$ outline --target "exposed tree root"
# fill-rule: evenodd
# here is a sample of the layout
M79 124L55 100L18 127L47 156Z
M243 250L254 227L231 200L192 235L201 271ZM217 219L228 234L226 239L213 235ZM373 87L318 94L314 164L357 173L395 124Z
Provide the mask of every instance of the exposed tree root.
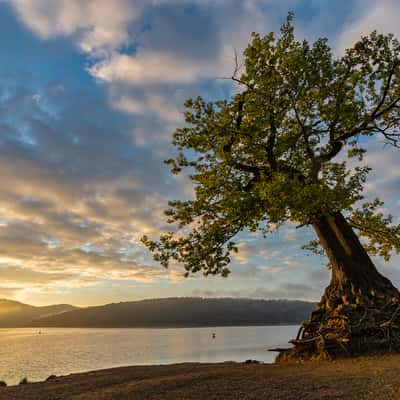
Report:
M294 346L289 350L281 351L277 358L277 362L296 360L317 360L353 356L365 354L400 351L400 293L387 278L380 274L355 234L341 213L336 213L330 217L322 217L313 224L319 239L328 257L331 269L331 283L326 289L318 307L302 325L296 339L290 341Z
M336 287L331 284L326 290L317 309L311 314L309 319L303 322L296 338L290 341L294 346L290 349L280 352L275 362L307 360L322 360L376 353L391 352L400 352L400 293L390 284L376 292L372 290L366 291L356 290L352 287L347 290Z

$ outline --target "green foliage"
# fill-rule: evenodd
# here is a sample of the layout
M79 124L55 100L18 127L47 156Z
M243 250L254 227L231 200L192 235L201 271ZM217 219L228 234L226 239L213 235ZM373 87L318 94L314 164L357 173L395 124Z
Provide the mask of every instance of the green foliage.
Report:
M323 256L325 255L325 251L324 250L320 244L319 240L315 239L313 239L308 243L302 246L301 249L309 251L317 255Z
M385 261L389 261L392 250L400 254L400 225L394 225L392 215L385 216L382 212L378 211L379 207L383 207L383 202L376 198L374 201L365 203L358 209L353 212L349 217L349 221L352 226L359 231L360 236L368 240L364 246L369 253L373 255L377 255L383 257Z
M220 274L227 276L231 252L237 251L232 238L244 228L268 234L270 226L279 226L288 220L303 225L311 224L321 217L340 211L351 214L351 220L365 238L369 239L368 249L387 258L391 249L399 250L399 228L391 225L391 218L376 214L374 205L364 205L358 210L356 206L363 197L362 190L370 168L363 166L347 168L346 157L362 160L365 153L362 138L380 134L389 143L397 145L400 116L400 43L391 35L381 35L375 32L359 41L340 58L334 59L326 38L319 39L313 44L295 39L291 13L276 38L273 32L263 37L254 33L251 42L244 53L244 70L241 76L231 77L242 89L227 100L207 102L200 97L186 101L185 126L176 130L173 143L179 151L178 157L166 161L175 175L189 169L195 191L195 199L186 201L172 201L166 213L169 223L176 223L180 232L162 235L158 242L144 236L143 241L154 254L154 258L166 267L171 260L184 264L187 274L202 270L204 274ZM336 161L336 155L343 153L342 161Z

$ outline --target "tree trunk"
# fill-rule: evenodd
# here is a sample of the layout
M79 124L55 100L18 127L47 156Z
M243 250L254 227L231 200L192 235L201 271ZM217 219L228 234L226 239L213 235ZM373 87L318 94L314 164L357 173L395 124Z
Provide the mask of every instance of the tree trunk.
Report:
M376 298L382 297L386 299L393 297L399 298L399 293L389 280L378 272L375 266L354 232L341 213L336 213L332 218L323 217L313 225L321 244L325 251L329 260L332 273L331 282L325 292L320 305L328 309L335 308L341 304L362 304L366 302L376 302Z
M328 257L332 274L330 282L317 308L302 325L296 339L289 341L295 345L292 349L280 353L276 361L282 361L304 359L322 359L385 351L400 350L400 293L386 277L379 273L356 235L341 213L337 212L331 217L321 217L313 226Z

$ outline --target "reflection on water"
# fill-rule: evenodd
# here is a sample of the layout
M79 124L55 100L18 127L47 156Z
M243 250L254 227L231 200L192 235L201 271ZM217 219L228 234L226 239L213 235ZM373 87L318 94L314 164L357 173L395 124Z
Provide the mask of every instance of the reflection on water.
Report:
M226 327L163 329L98 329L48 328L36 329L32 328L0 329L0 379L10 384L18 383L21 378L26 377L32 381L45 380L50 374L63 375L71 373L126 365L163 364L192 361L201 362L242 361L248 359L255 359L265 362L273 362L276 353L267 352L268 348L286 346L288 340L297 334L297 326L259 326L255 327Z

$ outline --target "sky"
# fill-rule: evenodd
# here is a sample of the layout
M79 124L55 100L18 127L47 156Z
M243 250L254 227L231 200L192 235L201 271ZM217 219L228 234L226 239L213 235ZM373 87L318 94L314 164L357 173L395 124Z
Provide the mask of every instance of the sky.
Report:
M312 231L287 225L266 240L258 235L244 233L240 238L240 251L233 261L229 278L195 276L184 279L182 268L175 264L167 270L156 264L139 240L143 233L153 238L170 229L162 213L170 199L191 197L191 182L183 176L173 177L162 161L175 153L170 141L174 130L183 124L183 101L198 94L210 100L227 98L235 89L230 81L222 78L231 76L234 69L234 53L241 54L254 30L262 34L278 30L289 11L294 11L297 38L312 40L324 35L338 57L361 36L375 29L400 35L400 2L392 0L183 0L0 0L0 296L37 305L67 303L84 306L148 298L180 296L279 298L318 300L329 281L326 259L304 253L299 247L315 236ZM367 162L374 170L370 175L364 192L371 199L378 195L386 202L385 210L400 217L400 153L376 140L367 144L369 151ZM400 287L400 257L394 256L388 264L376 258L377 267Z

